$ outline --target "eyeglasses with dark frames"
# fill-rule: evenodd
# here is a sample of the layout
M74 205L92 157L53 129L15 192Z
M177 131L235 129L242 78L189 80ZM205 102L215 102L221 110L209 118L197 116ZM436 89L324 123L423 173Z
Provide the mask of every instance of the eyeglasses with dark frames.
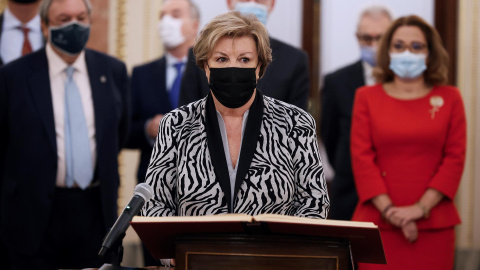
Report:
M356 35L358 40L363 42L368 45L371 45L373 42L374 41L378 42L381 39L382 35L378 35L374 36L368 34L364 34L358 33Z
M406 51L404 50L409 49L410 52L415 53L420 53L425 52L426 47L427 49L427 44L426 44L419 42L412 42L409 44L407 44L401 41L397 41L392 43L391 48L392 52L400 53Z

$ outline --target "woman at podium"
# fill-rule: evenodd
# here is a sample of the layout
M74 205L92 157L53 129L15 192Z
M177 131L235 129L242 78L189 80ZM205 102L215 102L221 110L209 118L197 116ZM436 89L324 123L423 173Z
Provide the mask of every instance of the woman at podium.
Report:
M236 11L217 16L205 26L197 38L193 49L198 67L204 70L210 86L210 93L202 99L172 111L164 116L161 122L145 181L153 187L155 194L153 199L147 202L142 211L145 216L185 216L242 213L252 215L271 213L314 218L327 218L329 203L323 169L317 143L314 120L308 113L297 107L263 95L256 86L272 59L268 33L264 25L253 16L242 15Z

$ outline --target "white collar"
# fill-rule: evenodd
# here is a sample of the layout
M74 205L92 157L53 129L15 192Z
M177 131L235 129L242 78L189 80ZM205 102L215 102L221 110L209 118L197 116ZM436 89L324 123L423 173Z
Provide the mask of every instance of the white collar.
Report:
M165 53L165 54L167 66L171 66L175 64L180 62L185 63L187 62L187 56L185 56L181 59L179 59L175 57L171 54L168 52Z
M373 69L373 66L368 63L369 62L363 61L362 62L362 63L364 70L366 74L371 74Z
M55 76L65 71L65 70L68 66L68 65L52 48L50 43L47 43L46 48L47 59L48 59L50 73ZM76 60L72 65L76 71L83 73L87 73L85 57L85 52L83 49L82 51Z
M3 29L6 30L14 29L20 27L24 26L28 28L29 28L30 31L41 33L41 27L40 16L37 14L34 18L30 20L27 24L23 25L22 22L15 17L7 7L4 11L4 16Z

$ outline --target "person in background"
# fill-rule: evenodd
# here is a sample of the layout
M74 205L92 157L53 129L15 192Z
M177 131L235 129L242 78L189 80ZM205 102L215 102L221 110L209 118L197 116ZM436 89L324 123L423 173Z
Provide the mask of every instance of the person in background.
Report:
M0 69L0 158L5 163L0 174L2 185L1 233L9 249L13 269L76 269L102 266L102 262L98 257L103 237L116 220L119 179L118 166L118 153L127 135L128 130L130 95L128 91L128 77L125 65L118 60L101 53L84 48L89 38L91 19L91 3L87 0L44 0L39 7L42 24L42 30L48 41L46 47L8 64Z
M320 129L322 141L325 147L328 159L334 169L335 174L330 191L332 204L329 219L350 220L358 201L358 197L352 173L350 151L350 130L353 102L356 89L364 85L374 85L372 70L376 63L376 53L379 40L390 24L392 19L391 15L386 7L378 6L373 6L364 10L360 16L356 34L361 53L361 60L325 76L321 100L321 118Z
M359 264L361 269L453 269L455 237L454 226L461 222L454 201L464 167L466 144L466 121L462 98L457 88L446 85L448 56L437 31L422 19L416 16L407 16L396 19L382 37L379 46L377 67L374 71L378 84L360 88L356 93L353 111L351 138L351 151L354 176L359 196L359 201L352 220L373 222L379 226L388 265Z
M0 67L22 56L39 49L44 46L44 39L42 35L40 19L37 11L41 0L8 0L6 8L0 15ZM0 237L0 260L4 269L9 269L10 265L8 255L8 250ZM0 168L4 163L0 160ZM0 195L2 185L0 182Z
M259 87L266 95L294 105L305 110L307 109L310 88L310 84L307 54L303 51L270 37L273 61L266 71L264 76L258 82ZM205 72L196 66L194 56L191 50L188 57L187 65L181 88L180 100L179 104L184 105L205 97L210 91L205 75ZM265 26L269 15L272 11L275 4L275 0L252 0L248 1L236 0L227 0L228 9L240 11L243 14L254 14Z
M140 161L137 173L137 182L144 182L147 169L150 159L155 138L157 134L160 121L164 114L178 107L181 79L185 69L189 48L193 46L194 40L198 31L200 17L198 7L190 0L166 0L163 4L159 19L158 29L160 37L165 49L164 57L134 68L131 79L132 101L132 122L127 147L141 149ZM154 260L148 251L144 247L144 263L149 266L158 265L158 261Z
M131 79L132 101L132 122L127 147L141 149L141 158L137 176L138 183L144 181L155 138L157 136L159 124L164 114L178 107L178 100L181 82L185 68L189 48L192 47L199 27L199 12L197 6L190 0L166 0L161 11L158 27L160 37L165 49L164 57L134 68Z
M38 8L40 4L41 0L8 0L6 9L0 15L0 67L20 57L37 50L44 46L44 40L41 29L40 18L38 14Z

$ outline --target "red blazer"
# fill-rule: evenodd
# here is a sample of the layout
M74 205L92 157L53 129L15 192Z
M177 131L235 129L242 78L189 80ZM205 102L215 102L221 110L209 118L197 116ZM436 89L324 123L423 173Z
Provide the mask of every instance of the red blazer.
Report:
M453 201L458 188L464 166L466 143L466 121L463 103L458 89L451 86L435 86L427 96L411 100L402 100L391 97L386 93L381 84L372 86L360 88L356 94L352 116L351 143L352 165L359 198L359 202L352 219L358 221L371 221L381 227L391 227L382 217L380 213L371 202L371 198L384 193L388 194L396 206L411 205L418 201L428 188L436 189L445 195L444 199L431 210L429 219L417 220L418 229L449 227L461 223L460 218Z

